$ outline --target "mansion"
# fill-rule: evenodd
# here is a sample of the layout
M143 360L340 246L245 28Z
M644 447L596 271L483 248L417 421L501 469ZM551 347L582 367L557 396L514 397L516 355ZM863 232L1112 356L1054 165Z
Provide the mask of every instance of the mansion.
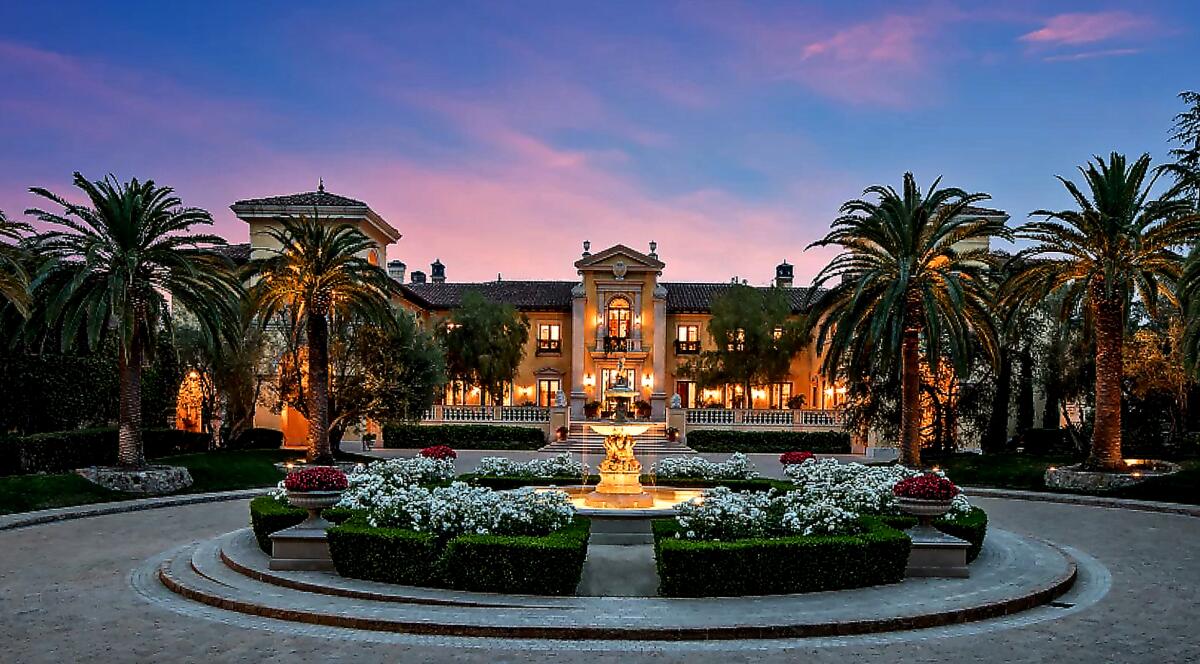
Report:
M714 346L707 329L713 304L734 282L679 282L664 280L670 269L653 241L643 251L621 244L593 251L586 240L579 255L570 258L578 276L575 280L500 280L485 282L454 282L447 277L448 267L435 259L427 272L408 269L404 262L387 256L402 234L362 202L327 192L321 186L316 192L238 201L230 209L249 225L251 244L229 247L244 259L272 247L273 240L265 231L283 217L304 215L355 226L376 243L365 258L382 267L401 285L401 304L429 327L459 306L465 294L474 290L489 300L509 304L528 317L530 332L523 363L503 396L503 406L471 385L451 384L425 421L528 423L557 428L559 417L551 421L551 411L560 411L565 421L583 421L597 406L607 411L603 396L621 372L648 405L651 421L687 424L827 429L839 425L836 408L845 398L845 388L828 382L819 374L820 359L810 343L793 358L789 377L781 382L753 387L747 395L739 385L703 389L680 370L692 359ZM794 316L803 314L809 289L793 285L793 266L784 260L775 266L772 286L785 292ZM304 440L304 428L298 413L273 414L260 406L255 425L282 429L288 442ZM1007 217L1005 212L980 208L974 213Z

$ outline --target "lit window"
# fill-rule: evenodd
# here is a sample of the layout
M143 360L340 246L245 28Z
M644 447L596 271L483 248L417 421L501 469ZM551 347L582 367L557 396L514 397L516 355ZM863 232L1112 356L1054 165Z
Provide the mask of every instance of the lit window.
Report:
M677 326L676 351L677 354L698 354L700 350L699 331L698 325L694 324L681 324Z
M539 323L537 330L537 352L540 354L561 352L561 328L559 323Z

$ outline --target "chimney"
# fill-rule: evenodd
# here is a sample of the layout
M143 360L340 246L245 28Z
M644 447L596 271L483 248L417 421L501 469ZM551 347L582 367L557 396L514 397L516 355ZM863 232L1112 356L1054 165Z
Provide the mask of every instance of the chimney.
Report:
M791 288L793 285L793 267L785 259L782 263L776 266L775 279L775 286L779 288Z
M445 266L441 263L439 259L437 259L431 264L430 279L431 283L444 283L446 279L445 272Z
M423 271L415 270L411 274L411 283L416 284L422 284L426 283L426 275Z
M403 284L406 272L406 264L400 260L392 260L387 263L387 271L389 276L395 281Z

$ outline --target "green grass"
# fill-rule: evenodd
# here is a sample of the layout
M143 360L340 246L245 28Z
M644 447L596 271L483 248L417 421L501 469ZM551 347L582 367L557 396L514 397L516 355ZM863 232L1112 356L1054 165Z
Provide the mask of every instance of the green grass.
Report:
M275 463L299 457L302 453L289 450L239 450L235 451L219 451L182 455L152 460L152 463L182 466L188 469L194 480L192 485L179 493L188 494L273 486L284 476L274 467ZM136 498L140 496L104 489L72 473L14 476L0 478L0 515L13 513Z

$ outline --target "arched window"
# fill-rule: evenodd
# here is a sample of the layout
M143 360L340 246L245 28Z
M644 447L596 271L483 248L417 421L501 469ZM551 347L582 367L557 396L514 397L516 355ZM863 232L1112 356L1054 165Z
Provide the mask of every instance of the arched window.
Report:
M631 311L629 301L623 297L616 297L609 301L608 310L607 328L609 337L623 339L629 336L631 321Z

